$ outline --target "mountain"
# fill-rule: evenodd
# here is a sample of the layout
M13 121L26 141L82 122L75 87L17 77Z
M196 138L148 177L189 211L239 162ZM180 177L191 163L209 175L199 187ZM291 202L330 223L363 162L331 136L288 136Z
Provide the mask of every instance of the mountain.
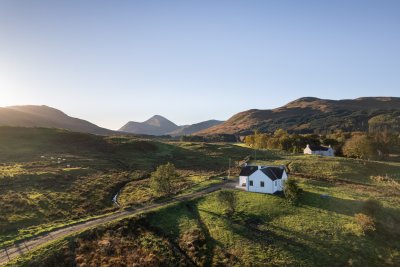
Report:
M198 123L191 125L187 125L179 126L167 119L159 115L156 115L144 122L135 122L131 121L124 125L119 131L137 134L158 135L167 135L176 136L189 135L199 131L201 131L222 123L222 121L214 120L210 120Z
M59 110L46 106L26 105L24 106L13 106L0 108L0 126L9 126L32 127L60 128L72 131L89 133L103 135L111 134L116 132L98 126L87 121L71 117Z
M336 130L351 131L366 131L373 123L385 121L398 121L400 117L400 98L396 97L366 97L354 99L338 100L330 100L311 97L304 97L291 102L284 106L275 109L267 110L262 110L254 109L238 113L225 122L221 124L196 133L196 135L227 134L249 134L256 130L263 132L272 132L280 128L293 132L299 133L332 132Z
M172 122L165 118L159 115L156 115L144 122L135 122L131 121L126 124L121 128L120 127L119 131L138 134L157 135L164 135L170 132L172 132L180 128L178 126Z
M197 132L208 129L209 128L220 124L224 122L223 121L215 120L210 120L186 126L182 126L178 129L174 131L169 133L169 135L173 136L177 136L190 135Z

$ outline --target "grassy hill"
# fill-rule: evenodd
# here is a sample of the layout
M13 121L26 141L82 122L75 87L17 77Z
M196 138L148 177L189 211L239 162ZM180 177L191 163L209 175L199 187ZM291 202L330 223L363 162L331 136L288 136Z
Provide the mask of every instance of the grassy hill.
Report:
M142 266L162 265L175 266L300 266L398 266L400 262L400 232L398 226L400 222L400 163L368 161L340 158L330 158L289 154L267 151L259 151L257 164L285 164L289 170L291 178L297 180L303 191L299 206L289 205L282 196L260 194L234 190L237 199L236 210L233 215L227 213L225 207L218 201L217 192L202 198L173 205L136 217L130 218L72 236L40 249L16 261L8 266L34 266L58 264L65 266L72 264L94 264L108 266L138 264ZM164 148L156 156L173 155L180 170L200 181L226 164L225 158L236 155L235 162L250 151L243 147L225 144L179 143L150 143ZM146 186L131 180L122 193L123 205L133 205L138 200L151 201L147 196ZM370 199L378 201L379 206L372 209L376 224L376 232L363 234L355 219L355 214L371 212ZM195 160L200 155L211 157L210 161L205 157ZM179 157L187 155L187 161ZM210 165L211 161L217 162L215 166ZM133 159L129 164L135 164Z
M307 97L293 101L282 107L270 110L258 110L254 109L238 113L225 122L221 124L197 133L197 135L226 134L251 134L255 130L259 130L262 132L272 132L280 128L284 129L290 132L302 133L325 132L332 132L340 129L346 132L361 131L367 131L370 126L375 126L377 121L384 123L390 128L400 129L396 124L399 124L400 108L400 98L392 97L368 97L351 100L329 100ZM382 117L386 117L384 121L380 121ZM396 121L397 123L390 123L390 121Z
M66 129L72 131L82 132L96 134L107 135L115 133L113 131L103 128L84 120L71 117L59 110L46 106L26 105L24 106L13 106L0 108L0 126L27 127L38 127L57 128Z

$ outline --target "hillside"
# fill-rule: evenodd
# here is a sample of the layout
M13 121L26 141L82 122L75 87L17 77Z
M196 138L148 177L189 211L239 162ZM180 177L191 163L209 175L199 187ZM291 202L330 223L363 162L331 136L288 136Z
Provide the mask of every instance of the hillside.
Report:
M230 190L235 196L235 212L229 213L225 204L221 203L217 192L195 199L174 204L79 233L42 247L14 261L6 266L69 266L82 265L123 266L299 266L399 266L400 260L399 230L397 226L400 222L399 163L364 161L342 158L327 158L315 156L280 154L281 158L256 162L260 164L287 164L292 179L296 180L303 191L298 206L291 205L286 202L283 196L254 193L237 190ZM355 218L357 213L365 213L374 217L376 228L374 232L363 233ZM122 192L125 198L130 198L133 190L144 192L144 187L131 186L127 192ZM205 147L199 144L191 144L188 149L199 151ZM215 145L205 144L206 147L222 148L228 145ZM385 172L386 180L380 179Z
M0 132L0 248L21 239L42 233L51 229L115 210L116 206L111 202L113 196L127 183L135 190L127 190L131 195L125 197L127 203L134 203L136 196L144 195L147 190L135 191L144 187L136 187L136 179L141 179L158 166L171 161L184 176L180 179L184 188L197 184L198 178L189 176L198 172L202 175L201 179L206 179L226 169L228 165L228 159L241 160L252 153L252 149L227 145L215 145L180 143L165 143L129 136L116 136L108 137L83 133L71 132L61 129L10 127L2 126ZM144 203L145 198L139 200Z
M201 131L220 124L224 122L223 121L213 120L210 120L206 121L190 125L186 126L183 126L173 132L167 133L172 136L177 136L190 135L197 132Z
M0 108L0 126L34 127L59 128L74 131L81 132L104 135L108 135L114 133L113 131L103 128L84 120L71 117L59 110L46 106L26 105L24 106L13 106Z
M131 121L129 122L119 129L119 131L137 134L158 135L164 135L169 132L175 131L180 127L176 125L176 124L163 117L159 115L155 115L146 121L142 122L137 122Z
M284 129L290 132L302 133L329 132L337 130L350 131L367 131L371 123L375 123L384 117L386 122L399 121L400 115L400 98L394 97L367 97L350 100L329 100L310 97L304 97L296 100L276 109L268 110L262 110L254 109L238 113L225 122L195 134L200 135L220 134L224 133L231 134L248 134L256 130L263 132L272 132L280 128ZM389 127L394 126L390 122Z
M186 135L190 135L196 132L204 130L216 125L222 123L222 121L214 120L210 120L190 125L179 126L164 117L156 115L143 122L137 122L131 121L129 122L119 129L119 131L124 132L136 134L154 135L157 136L164 135L179 136Z

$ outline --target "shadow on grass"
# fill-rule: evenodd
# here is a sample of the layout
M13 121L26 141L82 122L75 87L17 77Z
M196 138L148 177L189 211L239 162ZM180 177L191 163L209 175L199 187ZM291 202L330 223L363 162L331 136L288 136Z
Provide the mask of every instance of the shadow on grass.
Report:
M361 211L363 204L364 206L364 201L338 198L333 196L314 193L315 192L303 191L301 197L300 201L301 205L322 209L327 211L345 215L349 216L353 216Z

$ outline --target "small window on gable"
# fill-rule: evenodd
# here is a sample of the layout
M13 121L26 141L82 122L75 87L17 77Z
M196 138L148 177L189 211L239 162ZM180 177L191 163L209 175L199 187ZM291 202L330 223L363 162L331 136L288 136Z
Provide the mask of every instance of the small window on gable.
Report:
M275 181L275 186L277 186L277 181Z
M249 182L249 186L253 186L253 181L251 179Z
M264 181L261 181L260 183L260 187L264 187Z

